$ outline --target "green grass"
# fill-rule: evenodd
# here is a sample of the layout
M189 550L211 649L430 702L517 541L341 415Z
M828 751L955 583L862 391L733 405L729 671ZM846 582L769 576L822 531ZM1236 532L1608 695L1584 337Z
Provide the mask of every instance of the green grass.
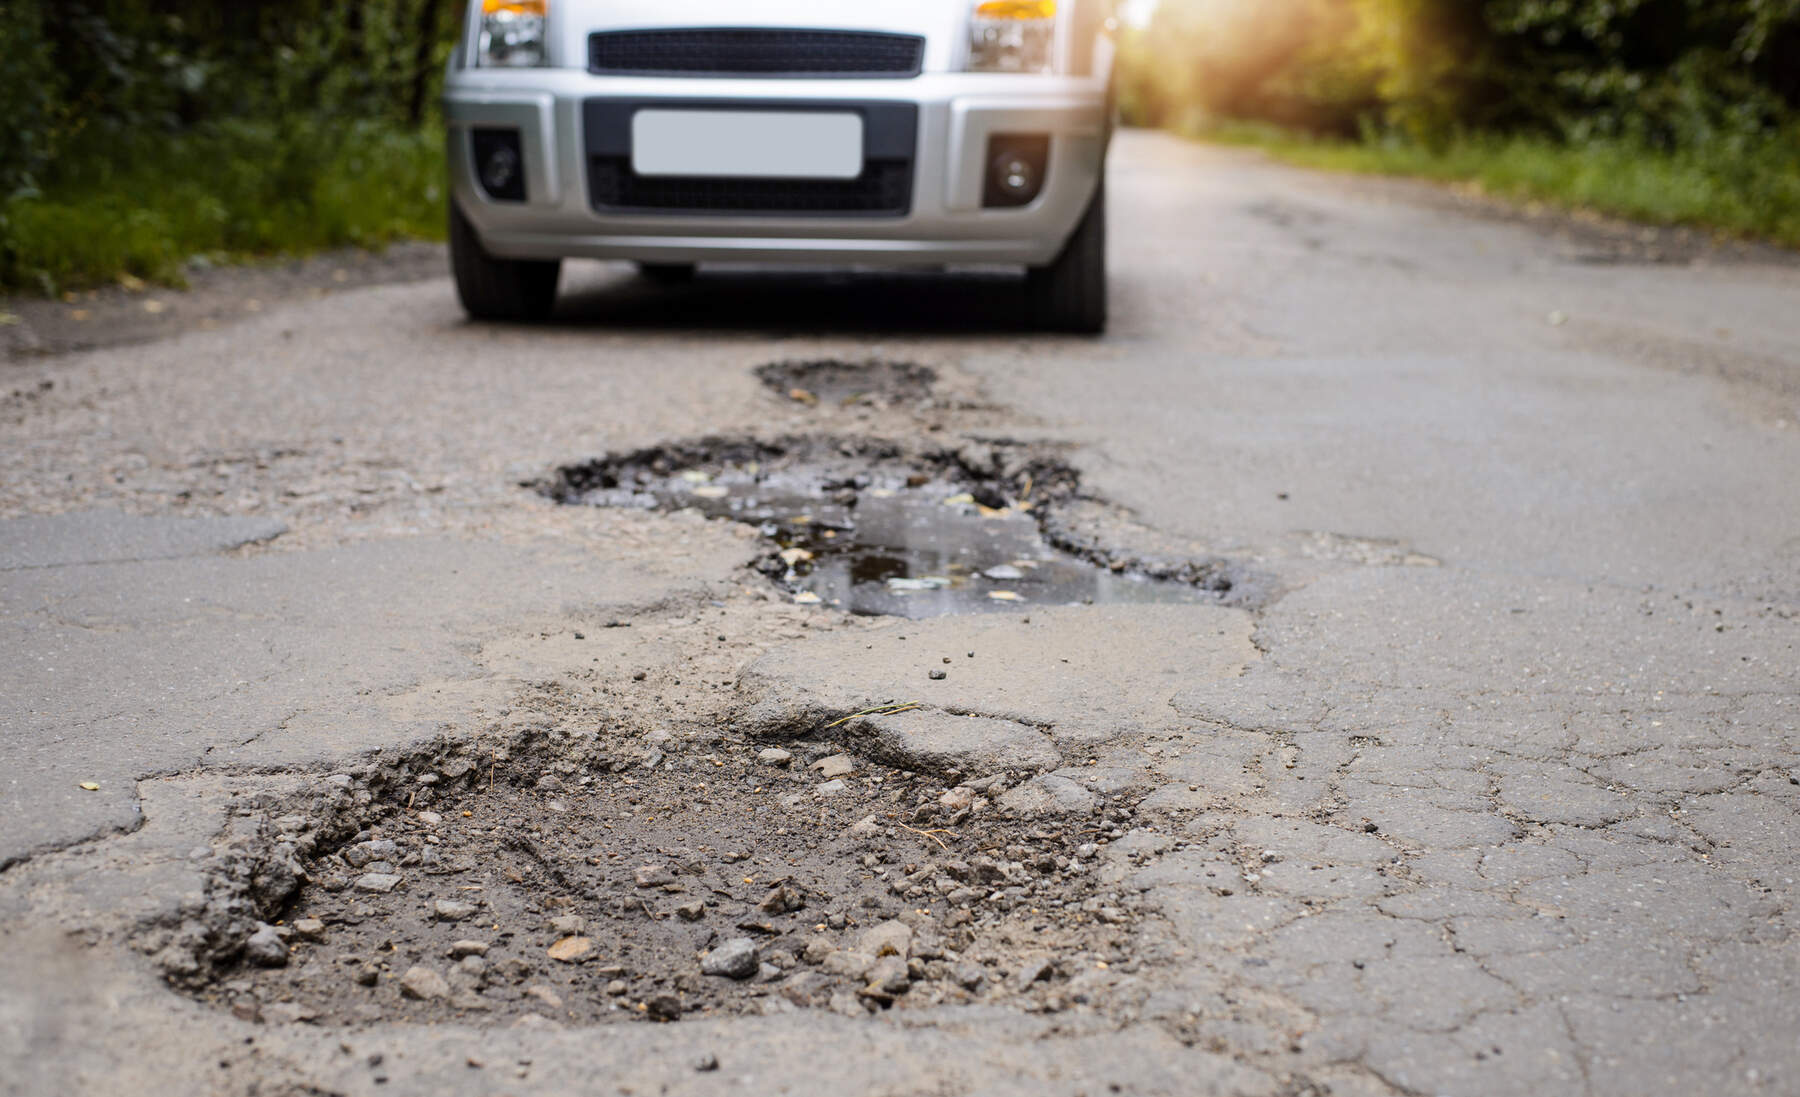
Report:
M0 206L0 289L50 293L117 281L124 276L179 285L194 258L220 262L293 254L346 245L375 248L402 239L443 237L445 226L443 140L435 130L416 132L367 123L338 124L305 119L286 125L230 123L176 138L128 143L93 140L64 154L39 193L16 196Z
M1570 145L1536 137L1479 135L1456 138L1438 150L1397 140L1352 141L1317 139L1266 126L1231 124L1193 134L1205 140L1263 148L1282 161L1322 170L1415 177L1446 182L1472 182L1494 197L1601 213L1663 226L1685 226L1800 248L1800 132L1756 141L1716 142L1715 147L1673 152L1619 140Z

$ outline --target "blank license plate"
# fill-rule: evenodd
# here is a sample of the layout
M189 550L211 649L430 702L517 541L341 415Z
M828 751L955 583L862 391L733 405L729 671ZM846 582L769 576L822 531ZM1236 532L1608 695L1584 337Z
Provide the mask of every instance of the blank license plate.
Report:
M632 115L632 162L635 173L645 176L855 179L863 169L863 118L849 112L776 112L643 109Z

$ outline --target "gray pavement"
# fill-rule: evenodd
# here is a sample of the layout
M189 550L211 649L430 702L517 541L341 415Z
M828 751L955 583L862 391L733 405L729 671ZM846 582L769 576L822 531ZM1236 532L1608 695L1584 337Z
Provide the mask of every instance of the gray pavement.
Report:
M1307 174L1161 136L1127 133L1112 165L1115 330L1096 342L1017 331L1015 286L998 278L709 273L687 287L649 287L621 268L571 267L559 323L538 331L466 324L445 281L346 290L145 345L0 366L0 638L0 1020L0 1094L613 1093L1491 1095L1800 1093L1800 370L1800 262L1601 222L1517 215L1419 186ZM1013 962L1050 950L1055 994L1030 984L867 1016L823 1008L586 1027L541 1013L368 1014L347 1025L243 1008L231 975L189 994L164 984L172 945L216 896L216 865L330 780L461 734L491 744L542 725L744 753L864 701L920 701L847 744L887 763L983 768L1010 750L1046 773L1001 796L995 810L1119 823L1090 876L1125 928L1110 965L1066 930L1074 909L973 943ZM759 550L746 530L693 516L556 507L522 485L560 463L677 438L798 433L881 435L926 445L1005 437L1062 447L1116 537L1233 561L1258 580L1245 606L1046 608L925 623L859 620L789 603L744 566ZM771 360L822 358L915 360L940 372L936 401L905 408L814 407L762 389L750 371ZM811 806L779 817L787 828L821 825Z

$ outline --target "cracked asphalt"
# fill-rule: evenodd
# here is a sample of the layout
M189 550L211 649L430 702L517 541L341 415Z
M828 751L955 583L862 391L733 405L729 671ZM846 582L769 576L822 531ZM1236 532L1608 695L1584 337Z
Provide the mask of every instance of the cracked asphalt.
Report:
M669 288L615 267L570 267L558 321L541 329L469 325L444 279L332 287L235 311L215 281L205 329L0 366L0 1094L57 1094L1207 1094L1328 1096L1800 1094L1800 261L1597 221L1518 215L1421 186L1313 175L1158 135L1125 133L1112 164L1115 329L1099 341L1039 337L1016 327L1017 287L1000 277L714 272ZM778 969L757 1009L591 1026L464 966L479 994L419 1015L388 984L433 916L414 860L378 919L396 963L365 993L329 953L355 922L296 938L286 916L330 888L352 830L458 851L465 839L439 780L491 795L504 744L553 777L511 792L554 831L577 736L591 752L650 750L648 766L750 768L773 743L847 750L856 795L886 796L875 762L932 781L971 829L991 816L1049 841L1068 826L1098 839L960 900L943 851L899 824L860 832L869 888L893 879L894 917L988 965L988 989L939 991L915 950L914 1005L788 994ZM748 566L767 549L748 528L687 513L559 506L526 486L568 463L706 435L876 437L953 449L1009 441L1052 449L1083 476L1067 517L1123 553L1225 560L1256 580L1230 605L1059 607L913 623L798 605ZM875 405L791 400L756 376L768 362L913 362L937 373L930 397ZM743 817L792 843L839 841L849 824L809 797L744 792ZM289 985L243 976L234 932L280 920ZM826 718L892 699L921 705L823 740ZM361 1005L353 1015L307 1015L280 987ZM583 805L622 808L625 789L595 768ZM386 780L430 765L430 779L395 799ZM443 762L475 742L492 768ZM581 908L602 952L609 913Z

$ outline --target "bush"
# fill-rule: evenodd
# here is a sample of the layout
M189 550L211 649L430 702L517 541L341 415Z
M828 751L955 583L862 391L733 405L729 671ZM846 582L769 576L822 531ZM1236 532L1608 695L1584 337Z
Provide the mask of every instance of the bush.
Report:
M336 123L304 120L286 124L234 122L208 126L178 138L113 145L92 143L68 152L56 192L17 195L3 205L10 242L0 273L0 284L49 292L116 279L121 274L178 284L189 263L198 257L215 260L298 252L341 245L376 247L399 239L441 237L446 217L442 136L378 122Z

